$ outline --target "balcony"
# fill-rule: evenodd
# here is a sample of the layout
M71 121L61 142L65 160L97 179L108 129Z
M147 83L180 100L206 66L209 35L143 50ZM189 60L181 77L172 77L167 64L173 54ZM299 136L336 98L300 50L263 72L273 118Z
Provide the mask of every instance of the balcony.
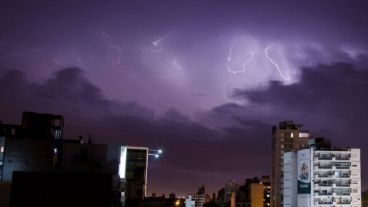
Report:
M318 191L314 193L316 194L314 195L323 196L330 196L334 194L332 192L328 192Z
M337 200L336 203L338 205L347 205L351 204L351 200Z
M319 205L329 205L333 204L333 201L321 201L321 200L317 202Z
M335 166L337 170L338 169L350 169L350 165L348 166Z
M336 178L350 178L350 173L338 173L336 176Z
M317 159L320 160L332 160L333 157L331 156L321 156Z
M351 194L351 192L336 192L335 194L338 196L350 196Z
M332 165L317 165L318 169L332 169Z
M347 157L337 157L334 159L339 160L350 160L351 157L349 156L345 156Z
M335 183L337 187L349 187L351 184L351 182L337 182L339 183Z
M333 181L316 181L315 184L320 187L333 186Z

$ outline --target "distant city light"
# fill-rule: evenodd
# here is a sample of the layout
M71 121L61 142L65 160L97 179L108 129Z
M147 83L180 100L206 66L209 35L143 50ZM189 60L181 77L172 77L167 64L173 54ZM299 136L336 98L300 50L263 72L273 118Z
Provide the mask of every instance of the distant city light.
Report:
M162 152L162 149L159 149L158 152L160 154L162 154L163 150Z

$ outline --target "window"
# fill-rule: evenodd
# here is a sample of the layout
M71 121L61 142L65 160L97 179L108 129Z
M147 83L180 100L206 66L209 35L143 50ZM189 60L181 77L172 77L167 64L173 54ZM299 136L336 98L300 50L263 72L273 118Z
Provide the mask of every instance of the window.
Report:
M309 137L309 133L299 133L299 137L302 138L308 138Z
M1 146L0 151L2 153L4 153L4 146Z

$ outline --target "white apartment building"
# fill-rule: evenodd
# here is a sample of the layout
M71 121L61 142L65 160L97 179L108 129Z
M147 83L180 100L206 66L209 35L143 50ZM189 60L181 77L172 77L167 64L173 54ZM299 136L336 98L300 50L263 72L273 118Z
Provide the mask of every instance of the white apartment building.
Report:
M360 149L316 149L312 147L311 148L299 150L295 152L286 152L283 157L284 161L283 169L284 173L282 190L283 194L284 207L361 207L361 177L360 154Z

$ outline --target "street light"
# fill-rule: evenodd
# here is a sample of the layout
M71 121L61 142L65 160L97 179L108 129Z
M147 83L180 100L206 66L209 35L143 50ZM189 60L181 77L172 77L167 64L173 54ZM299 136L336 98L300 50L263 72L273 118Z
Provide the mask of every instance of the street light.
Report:
M159 158L160 156L163 152L163 150L161 149L153 150L155 149L149 149L149 151L148 155L150 156L154 156L155 158Z

